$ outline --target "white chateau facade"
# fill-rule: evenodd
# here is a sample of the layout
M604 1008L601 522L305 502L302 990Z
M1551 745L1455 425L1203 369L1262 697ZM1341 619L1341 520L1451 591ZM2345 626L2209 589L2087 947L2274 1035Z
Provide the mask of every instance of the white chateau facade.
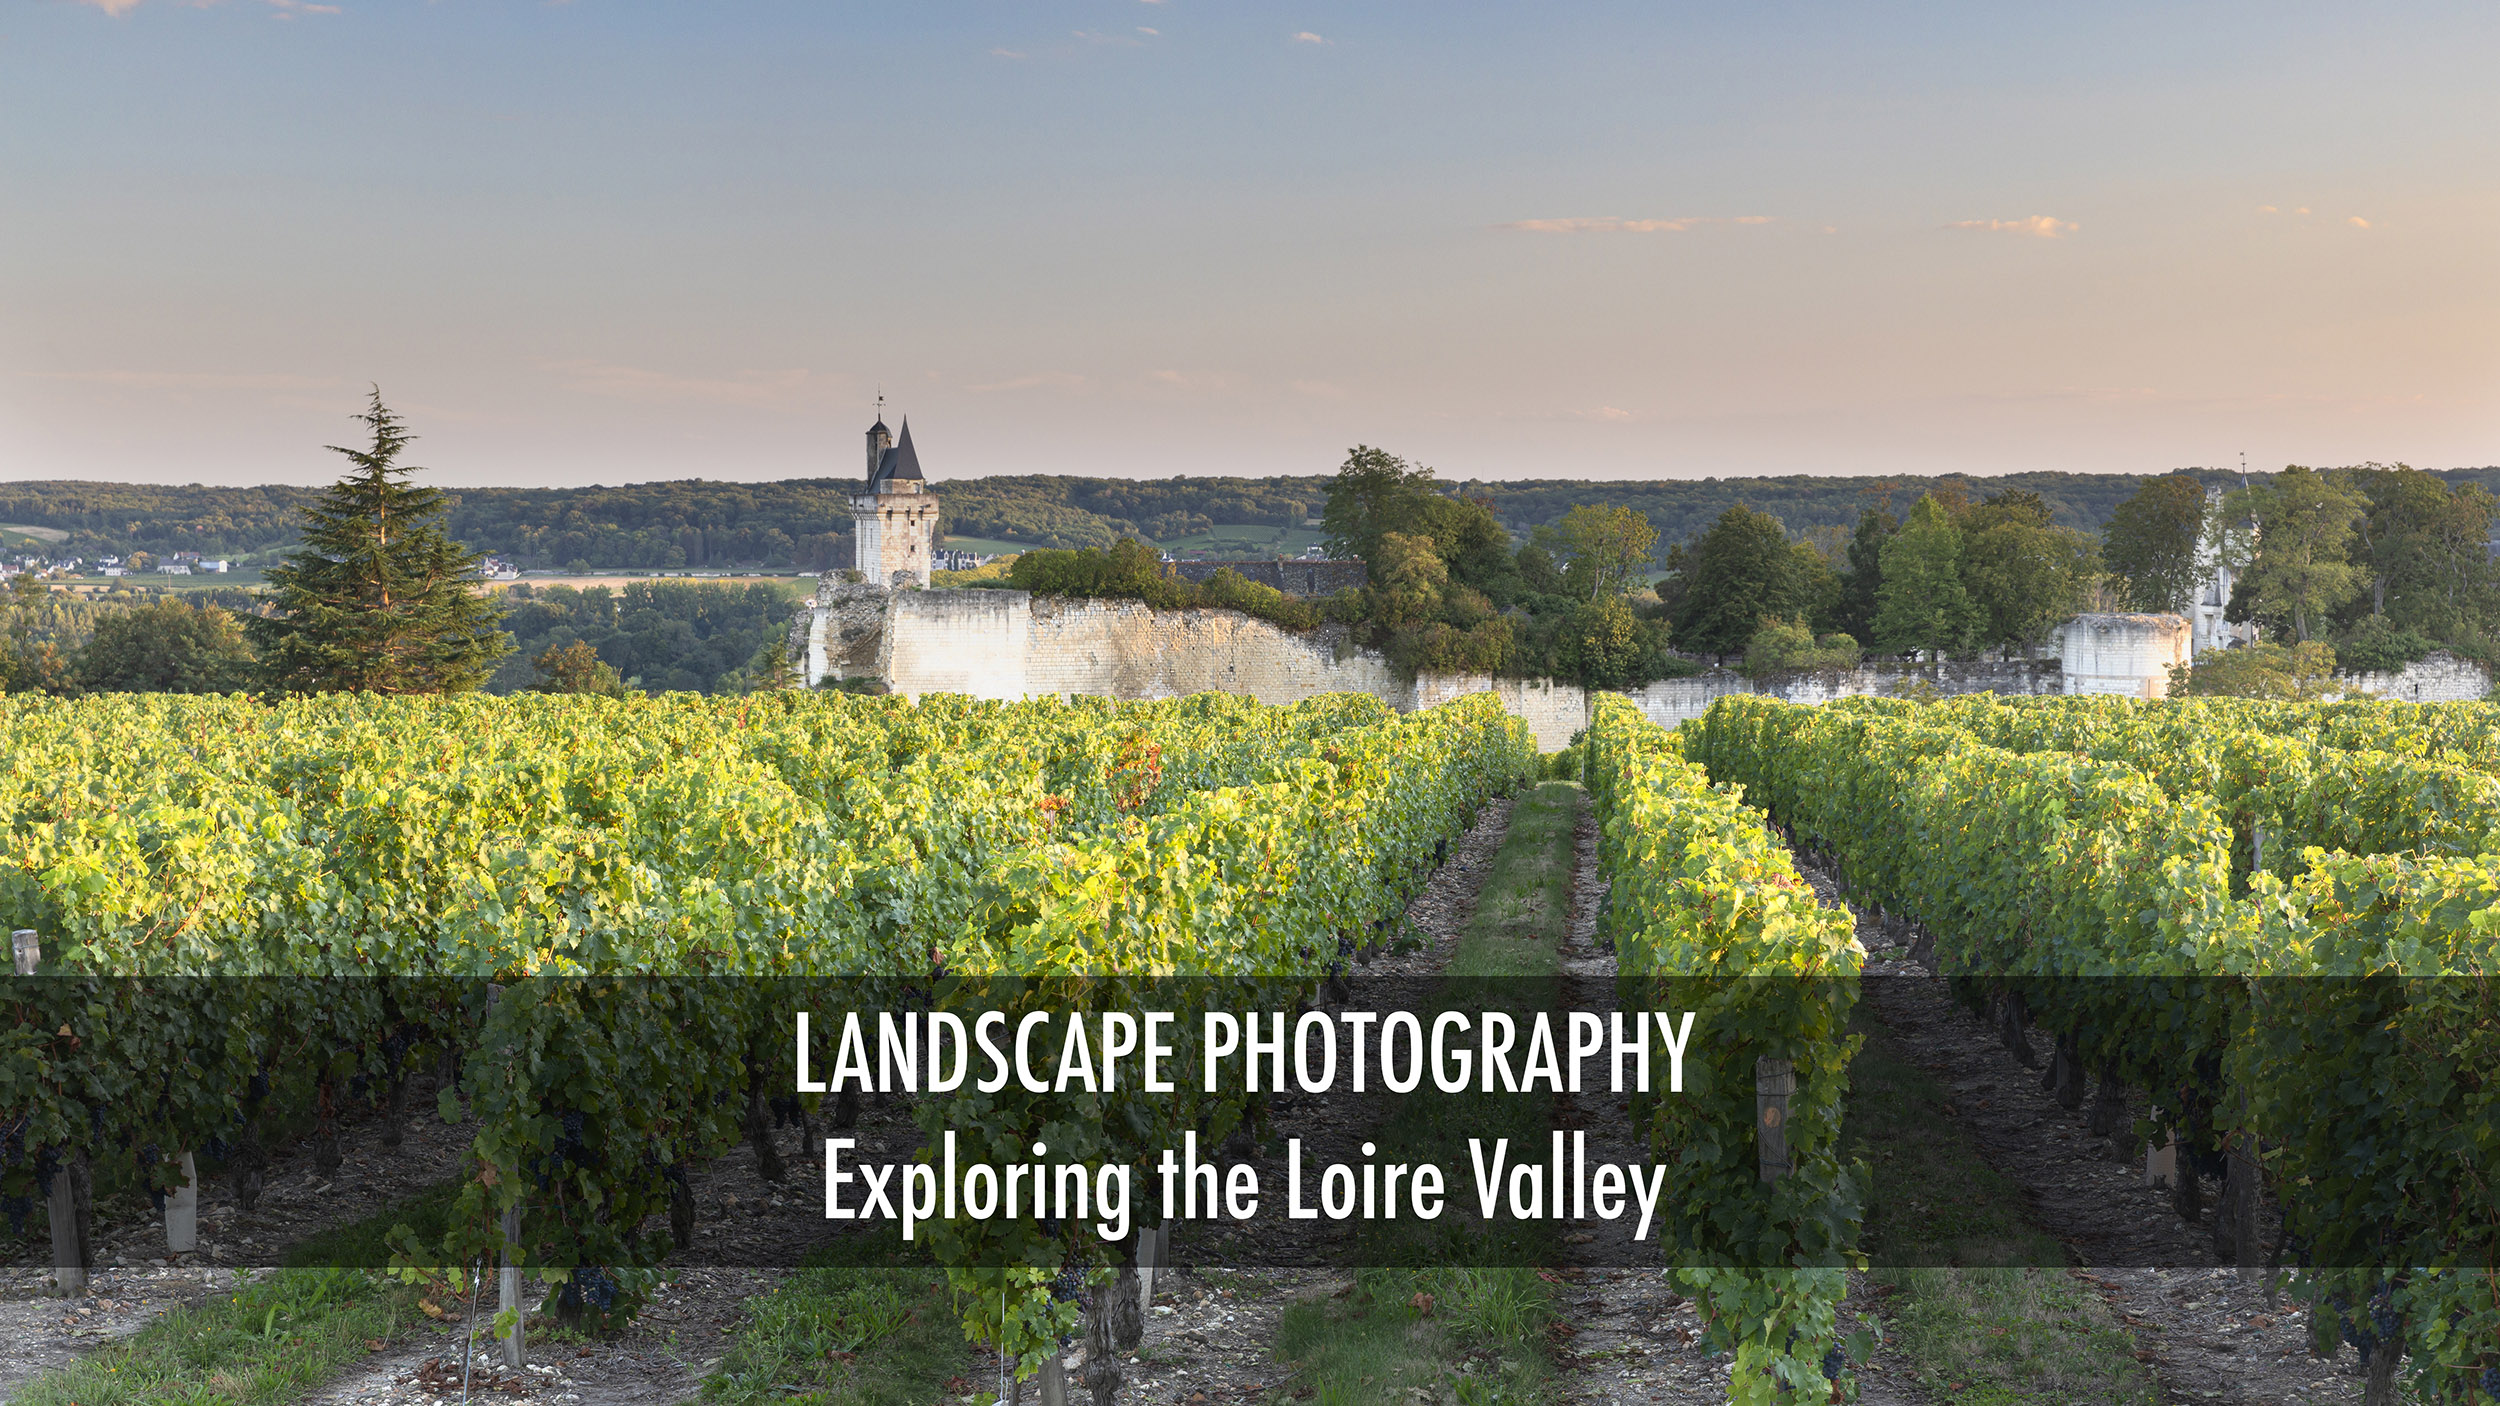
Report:
M854 565L867 584L886 587L925 586L929 582L938 506L935 496L929 492L914 449L906 416L898 439L891 435L880 417L866 433L867 479L863 491L852 497Z
M2254 623L2230 624L2225 617L2236 583L2236 573L2225 556L2213 531L2201 533L2197 561L2203 577L2186 612L2191 626L2191 645L2194 655L2255 642L2259 635ZM2224 495L2220 488L2208 488L2206 521L2209 526L2217 524Z

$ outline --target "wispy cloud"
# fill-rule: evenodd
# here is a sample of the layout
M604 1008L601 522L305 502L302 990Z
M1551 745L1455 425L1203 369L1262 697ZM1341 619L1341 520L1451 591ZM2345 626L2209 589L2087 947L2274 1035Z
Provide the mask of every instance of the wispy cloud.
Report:
M1628 423L1644 418L1635 412L1610 405L1599 404L1594 406L1564 407L1532 407L1498 410L1493 415L1494 419L1536 422Z
M145 389L287 392L333 389L345 384L341 377L329 376L309 376L287 373L100 370L29 373L44 379Z
M1147 371L1144 378L1154 388L1174 390L1200 395L1219 395L1230 394L1242 388L1240 378L1232 373L1220 370L1183 370L1167 368Z
M1019 376L995 382L969 385L966 390L977 393L1010 392L1043 389L1076 390L1084 388L1088 382L1085 377L1076 373L1054 372Z
M631 400L706 404L761 408L792 403L813 377L806 369L737 372L729 376L690 376L646 368L582 359L541 361L539 368L559 378L568 391Z
M2372 229L2372 222L2365 218L2356 215L2349 218L2347 222L2353 227L2364 230Z
M340 5L316 3L311 0L262 0L271 12L271 18L285 20L305 15L335 15L341 13ZM119 16L136 8L142 0L76 0L113 16ZM220 0L178 0L188 8L210 8Z
M1707 225L1765 225L1777 222L1775 217L1757 215L1730 217L1625 218L1612 216L1531 219L1500 224L1493 227L1501 230L1550 234L1623 233L1679 233Z
M1160 37L1160 30L1151 27L1139 26L1137 32L1144 35L1151 36Z
M2008 220L2000 219L1951 221L1947 228L1987 232L2008 233L2030 237L2054 239L2079 228L2078 223L2044 215L2036 215L2021 219Z
M990 55L1012 60L1022 60L1028 57L1026 53L1001 47L994 47L987 51Z
M1290 42L1324 46L1333 42L1318 34L1307 30L1298 32L1291 36Z

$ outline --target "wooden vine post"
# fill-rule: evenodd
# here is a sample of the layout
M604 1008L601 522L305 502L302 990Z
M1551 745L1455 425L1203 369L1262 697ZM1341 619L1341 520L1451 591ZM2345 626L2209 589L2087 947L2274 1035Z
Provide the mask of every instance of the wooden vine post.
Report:
M53 1253L54 1277L57 1292L66 1298L85 1295L89 1265L78 1175L72 1162L64 1158L45 1189ZM34 977L40 964L40 941L36 929L12 930L13 970L20 977Z
M1767 1057L1757 1058L1755 1070L1757 1148L1760 1178L1765 1184L1775 1183L1790 1170L1791 1165L1786 1130L1789 1102L1795 1091L1795 1078L1792 1060Z

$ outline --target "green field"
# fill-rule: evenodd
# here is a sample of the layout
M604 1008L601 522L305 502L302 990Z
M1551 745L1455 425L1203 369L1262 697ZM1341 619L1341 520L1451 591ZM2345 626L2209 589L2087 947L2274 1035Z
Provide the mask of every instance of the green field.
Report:
M1030 544L1018 543L999 539L957 536L949 536L942 539L938 545L947 549L971 551L986 555L998 555L1015 554L1034 549Z
M66 539L69 534L63 530L25 525L0 523L0 550L15 550L20 551L37 550Z
M1205 532L1159 542L1160 547L1171 554L1204 553L1210 556L1251 558L1298 557L1308 548L1322 544L1323 536L1317 529L1278 527L1260 524L1220 524Z

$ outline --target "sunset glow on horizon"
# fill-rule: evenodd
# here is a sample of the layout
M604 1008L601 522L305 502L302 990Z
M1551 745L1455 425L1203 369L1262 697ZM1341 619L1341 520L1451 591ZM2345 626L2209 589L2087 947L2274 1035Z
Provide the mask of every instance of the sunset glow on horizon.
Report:
M0 13L0 479L321 482L371 382L423 438L411 455L449 485L854 476L877 394L912 420L930 474L1317 474L1369 442L1463 479L2064 471L2157 473L2188 464L2500 463L2500 13L2466 7L2123 6L2060 14L1996 6L1215 6L1177 0L926 7L461 0L25 0Z

